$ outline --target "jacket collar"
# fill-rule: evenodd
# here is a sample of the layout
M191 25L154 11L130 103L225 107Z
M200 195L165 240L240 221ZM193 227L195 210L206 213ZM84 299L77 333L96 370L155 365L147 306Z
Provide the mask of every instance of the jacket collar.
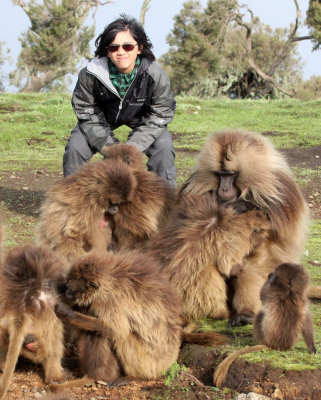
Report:
M109 88L113 88L113 86L110 80L109 76L108 61L108 57L95 57L88 62L87 67L87 72L92 74L98 78L101 82Z
M108 62L108 58L107 56L105 57L96 57L90 60L87 65L87 72L92 74L98 78L103 84L112 90L114 88L112 84L109 75ZM140 65L138 69L138 73L140 73L148 68L151 63L151 61L146 59L147 58L142 58L141 61Z

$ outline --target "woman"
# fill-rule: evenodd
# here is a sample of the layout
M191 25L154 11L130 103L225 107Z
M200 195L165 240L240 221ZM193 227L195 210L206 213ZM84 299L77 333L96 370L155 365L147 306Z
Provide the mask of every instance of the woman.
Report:
M63 160L64 176L70 175L104 147L119 142L114 136L113 130L122 125L128 125L132 130L129 134L127 142L134 145L146 154L149 159L147 164L148 169L155 172L171 184L175 186L175 153L172 139L166 125L172 121L175 111L175 102L168 77L156 61L151 49L152 45L143 28L136 19L121 14L121 17L109 24L95 42L96 47L95 56L79 74L78 80L73 93L72 104L78 120L78 124L73 130L65 150Z

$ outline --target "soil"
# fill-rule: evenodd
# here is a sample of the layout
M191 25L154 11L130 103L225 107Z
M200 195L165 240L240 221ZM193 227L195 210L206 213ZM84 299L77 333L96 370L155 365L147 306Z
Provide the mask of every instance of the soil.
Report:
M187 373L181 373L177 379L165 384L164 377L156 381L133 382L125 386L111 389L102 384L96 384L92 386L71 389L59 400L74 399L85 400L104 399L156 399L234 399L237 393L242 392L247 393L251 391L269 396L276 399L317 400L321 399L321 371L287 371L270 369L268 365L260 364L250 364L244 360L238 360L232 365L225 384L230 390L219 390L211 385L214 368L223 358L219 348L210 348L186 345L182 349L179 361L185 364L188 368ZM5 202L6 208L26 217L26 221L39 215L39 208L44 197L44 193L54 181L60 179L62 174L48 172L43 169L12 173L0 172L0 202ZM7 399L30 399L41 398L48 393L48 386L43 383L43 376L42 367L33 364L27 360L20 359L7 395ZM314 170L320 169L321 163L321 145L305 149L299 148L283 149L282 151L292 167L308 168ZM306 186L301 186L302 191L309 204L312 218L321 219L321 176L316 173L311 175ZM65 360L65 368L68 374L68 378L75 377L76 369L70 367L69 360ZM182 176L188 175L188 170L181 170L177 172ZM273 135L267 131L266 135Z

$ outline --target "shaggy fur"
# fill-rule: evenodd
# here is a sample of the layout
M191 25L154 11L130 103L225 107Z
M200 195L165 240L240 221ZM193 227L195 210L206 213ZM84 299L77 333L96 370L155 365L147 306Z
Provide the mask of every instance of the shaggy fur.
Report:
M162 268L175 288L181 300L184 316L189 319L204 317L221 318L227 318L229 314L227 303L227 295L226 278L230 277L232 272L238 265L242 265L244 258L253 252L268 235L270 224L262 212L255 210L240 214L235 211L233 207L217 207L210 194L198 195L189 194L183 197L169 224L153 239L148 243L148 251L161 262Z
M108 209L111 204L120 204L130 201L137 184L136 179L131 169L123 161L109 160L102 160L94 163L88 163L81 167L76 173L65 178L54 185L47 193L46 199L43 204L39 223L37 229L37 242L42 245L46 245L64 256L69 260L76 258L92 249L106 250L111 240L111 229L108 219Z
M254 340L261 345L242 349L235 352L228 356L217 368L214 375L214 384L219 387L224 382L229 367L232 363L239 355L257 351L267 348L284 351L292 348L298 340L299 334L302 333L304 339L308 349L312 353L316 352L314 340L313 325L311 315L308 308L308 301L307 297L309 280L308 274L302 265L296 264L285 263L280 265L276 268L275 273L271 273L261 289L260 295L262 303L262 309L256 316L254 321L253 332Z
M125 203L120 205L119 212L111 218L113 226L113 237L116 243L114 249L132 249L141 247L166 224L176 203L176 189L171 186L153 172L148 171L142 168L142 153L132 145L122 143L111 146L104 149L104 156L111 160L121 160L127 163L132 168L137 184L130 202Z
M168 281L161 273L157 262L136 250L112 254L93 252L83 257L74 264L69 275L66 295L79 310L83 310L83 313L73 311L62 305L56 306L56 312L67 322L82 330L80 342L80 360L85 378L79 381L68 382L62 385L52 385L51 390L59 390L86 382L86 377L107 381L114 380L123 371L125 375L137 379L154 379L159 377L177 358L182 340L207 344L220 344L225 341L225 337L216 333L204 334L183 334L180 305L177 296ZM198 341L199 337L204 337L204 341Z
M3 398L10 383L19 354L24 356L37 363L43 363L46 383L53 382L61 382L64 378L61 362L63 354L63 323L55 316L54 307L58 300L58 285L65 282L66 275L68 268L60 258L49 249L29 245L22 247L16 247L9 251L0 270L0 365L3 370L0 383L0 398ZM37 338L37 352L29 351L22 347L25 335L32 335Z
M211 191L217 194L218 186L218 178L214 172L221 171L237 171L236 185L240 192L239 199L245 199L267 214L272 226L271 233L264 243L253 252L244 260L242 271L236 281L235 293L233 305L238 315L235 320L242 320L242 315L253 316L260 308L260 290L269 273L273 271L281 262L298 262L303 251L308 217L308 207L294 178L289 167L281 153L274 148L271 142L259 134L243 131L227 131L211 134L199 155L197 163L192 174L183 186L180 192L180 196L190 193L202 194Z
M101 153L104 157L104 159L120 160L131 166L132 168L145 170L146 168L144 161L144 153L139 150L133 145L125 143L120 143L110 146L106 146L102 149Z

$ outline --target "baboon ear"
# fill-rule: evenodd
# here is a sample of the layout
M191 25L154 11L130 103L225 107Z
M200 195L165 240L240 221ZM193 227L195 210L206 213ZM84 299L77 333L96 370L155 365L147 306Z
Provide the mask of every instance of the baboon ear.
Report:
M96 289L99 288L100 285L96 282L92 281L89 283L90 286Z
M125 156L127 157L124 157L124 162L129 165L131 165L131 160L129 156Z

